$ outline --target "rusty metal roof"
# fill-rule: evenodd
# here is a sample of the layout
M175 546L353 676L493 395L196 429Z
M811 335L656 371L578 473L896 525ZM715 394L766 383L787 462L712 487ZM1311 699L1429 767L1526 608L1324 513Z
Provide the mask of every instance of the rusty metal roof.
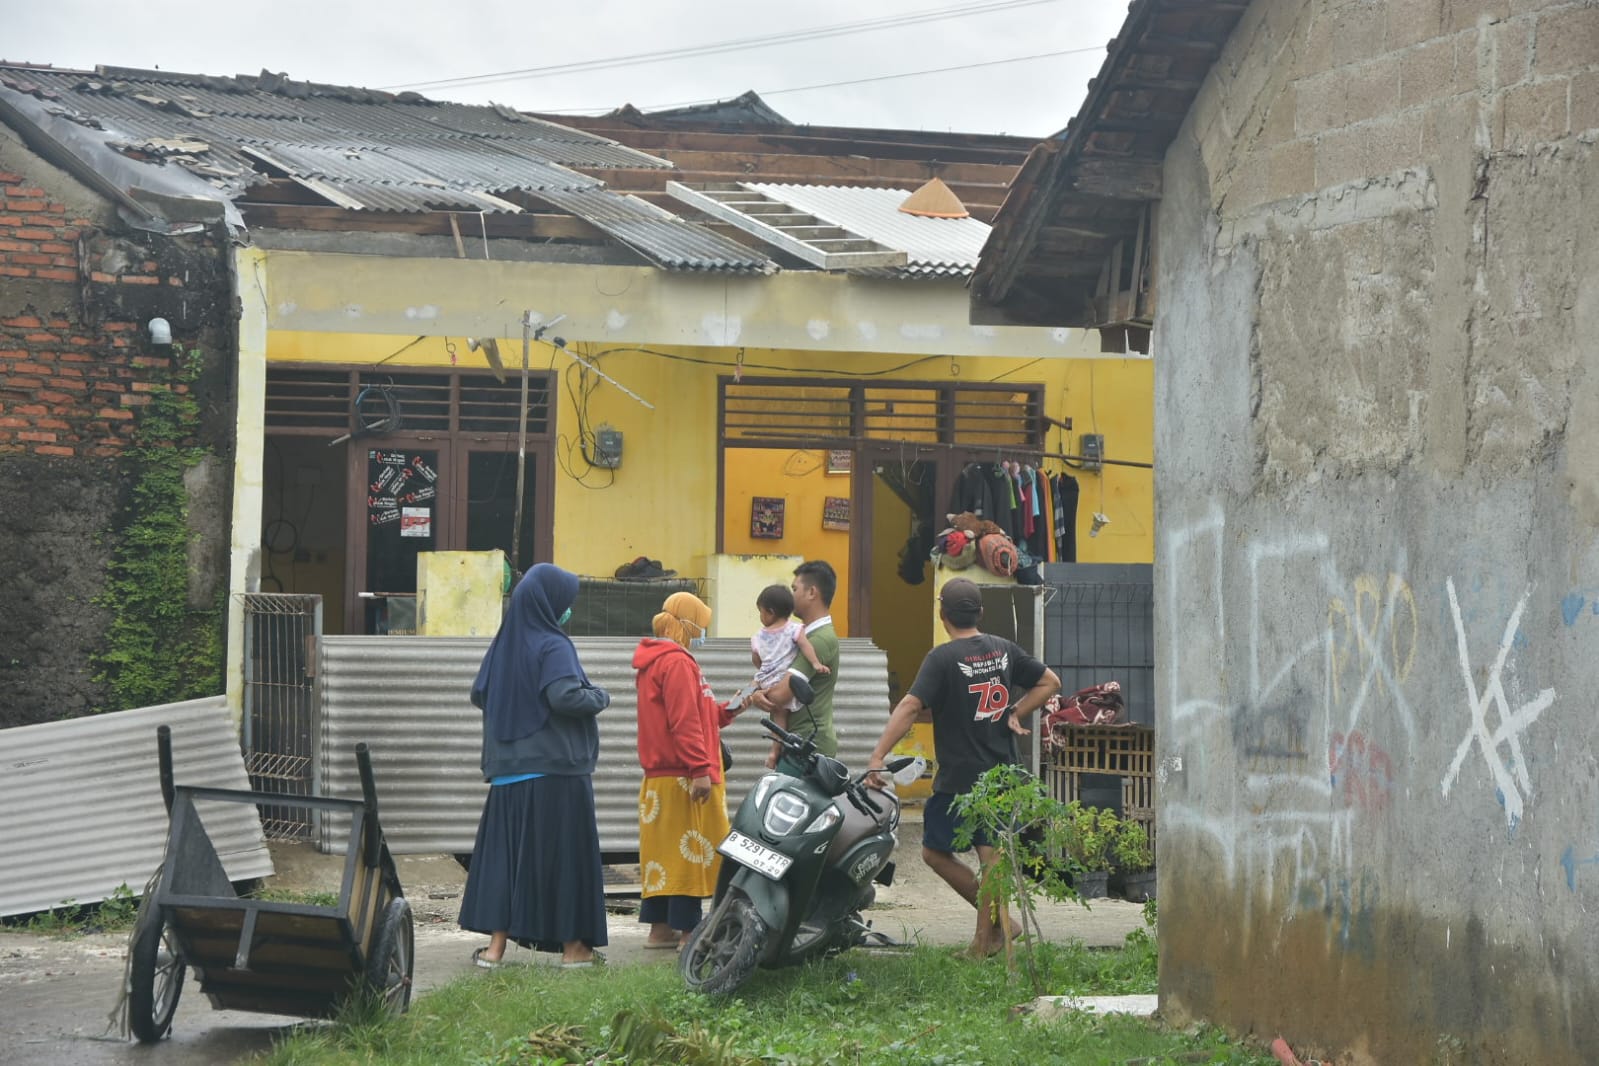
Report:
M180 169L204 182L219 201L249 201L258 185L288 186L306 207L321 202L351 211L523 213L515 194L533 194L581 218L666 269L747 273L775 270L768 258L695 223L608 189L603 180L572 168L672 171L672 163L598 135L500 107L429 101L419 96L291 81L279 75L226 78L102 67L92 73L0 65L0 104L11 104L10 116L68 136L88 168L103 172L112 151L120 173L154 184L166 168Z
M412 94L397 96L366 90L293 82L278 76L219 78L101 68L95 73L0 67L0 85L41 98L79 123L100 128L111 145L131 154L152 142L184 140L195 149L142 155L186 164L204 175L207 162L232 173L209 173L213 185L230 200L272 177L286 177L321 195L332 189L331 202L350 209L517 211L517 206L492 197L497 191L596 188L603 183L568 168L566 164L666 168L672 164L604 138L494 107L431 102Z
M1140 302L1149 259L1138 252L1148 246L1149 203L1160 199L1160 174L1166 153L1201 86L1246 7L1246 0L1135 0L1081 108L1064 131L1033 149L994 220L994 226L971 282L974 322L1090 327L1147 323L1152 310ZM1114 264L1120 277L1109 285L1108 268Z

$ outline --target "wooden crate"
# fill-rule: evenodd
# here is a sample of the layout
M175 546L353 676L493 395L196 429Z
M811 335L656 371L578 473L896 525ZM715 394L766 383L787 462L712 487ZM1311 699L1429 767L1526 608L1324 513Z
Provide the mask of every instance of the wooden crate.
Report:
M1044 771L1050 794L1063 803L1081 799L1084 776L1107 775L1121 778L1123 816L1143 824L1153 846L1155 831L1154 764L1154 730L1146 726L1129 725L1125 726L1074 726L1066 728L1063 742L1048 751Z

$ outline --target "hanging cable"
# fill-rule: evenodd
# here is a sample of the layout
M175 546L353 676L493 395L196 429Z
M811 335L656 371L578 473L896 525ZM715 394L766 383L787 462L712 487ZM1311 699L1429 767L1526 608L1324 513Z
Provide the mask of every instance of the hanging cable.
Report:
M1035 6L1058 0L980 0L968 5L925 10L825 26L626 55L575 61L561 64L382 86L383 91L422 90L484 85L705 56L863 33Z

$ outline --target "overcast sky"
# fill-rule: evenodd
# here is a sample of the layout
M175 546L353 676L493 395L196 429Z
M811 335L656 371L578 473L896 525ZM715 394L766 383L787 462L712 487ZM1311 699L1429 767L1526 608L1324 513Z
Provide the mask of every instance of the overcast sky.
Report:
M729 97L754 88L779 112L797 123L949 130L1043 137L1063 127L1076 110L1126 12L1125 3L1096 0L966 0L958 9L997 8L956 18L914 18L958 8L951 0L810 0L800 3L765 0L578 0L560 3L522 0L282 0L244 5L228 0L52 0L6 5L0 59L85 69L101 64L215 74L257 73L264 68L306 80L376 88L609 59L906 17L899 25L758 47L745 45L726 52L476 84L419 88L427 97L502 103L524 110L601 112L626 103L648 108ZM965 69L883 80L884 76L973 65ZM785 92L839 81L859 83Z

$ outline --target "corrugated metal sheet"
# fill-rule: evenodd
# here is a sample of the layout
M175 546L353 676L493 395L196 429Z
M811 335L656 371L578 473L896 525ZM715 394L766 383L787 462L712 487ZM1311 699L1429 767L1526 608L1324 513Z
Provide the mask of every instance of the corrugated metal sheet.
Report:
M668 269L770 274L777 269L776 264L752 249L676 215L641 198L620 195L601 188L573 191L539 190L538 197L584 219Z
M740 182L745 187L858 234L907 254L908 265L891 272L916 276L965 276L974 269L991 227L976 218L938 219L903 214L898 209L914 190L857 187Z
M390 848L398 854L471 852L487 786L480 778L481 714L469 703L468 692L489 641L483 638L330 636L320 642L321 735L318 793L358 799L359 785L353 754L355 744L365 741L371 750L383 828ZM602 849L614 852L637 851L637 795L641 776L636 757L636 700L631 659L637 642L628 638L576 638L575 645L591 681L611 692L612 705L599 716L601 754L594 780ZM890 712L886 655L868 640L843 640L834 715L843 760L862 768ZM747 713L723 734L735 757L727 790L734 807L760 775L768 744L755 715ZM715 692L730 695L752 675L747 641L720 639L709 641L698 657ZM349 830L329 817L322 833L323 850L343 850Z
M160 791L156 731L164 723L172 728L174 773L177 784L242 789L249 787L233 722L222 696L5 730L0 741L0 916L44 910L70 899L82 904L103 900L124 883L138 893L161 863L169 823ZM198 803L196 807L232 881L272 875L271 857L264 846L257 809L249 804Z
M502 189L595 189L602 184L565 166L670 168L673 164L603 137L493 107L390 99L355 89L298 85L275 92L255 88L257 78L217 79L175 74L170 80L146 76L90 76L72 71L18 71L19 76L57 96L53 103L102 123L109 141L185 137L210 145L195 158L245 170L238 177L213 177L216 186L233 197L258 180L263 160L345 207L400 211L439 209L516 211L514 206L485 195Z

